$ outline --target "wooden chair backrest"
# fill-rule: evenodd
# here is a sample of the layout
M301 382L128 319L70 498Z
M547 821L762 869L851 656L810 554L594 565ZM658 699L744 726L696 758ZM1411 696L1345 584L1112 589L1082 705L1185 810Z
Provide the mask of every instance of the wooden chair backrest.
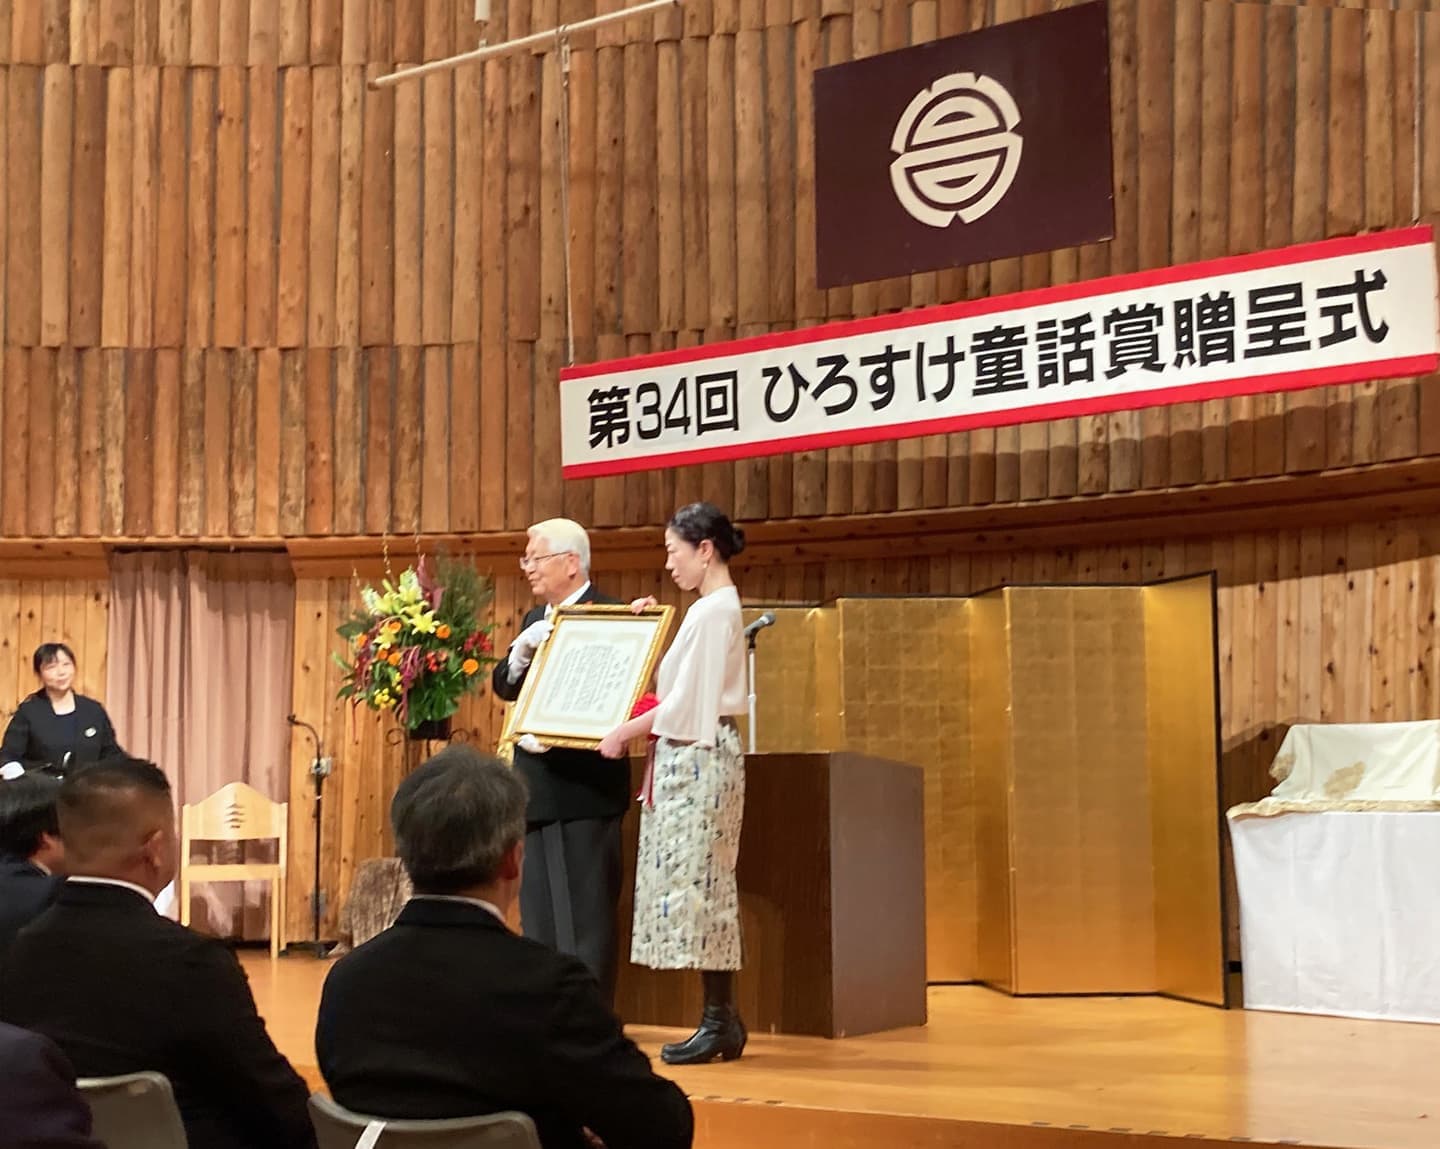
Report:
M185 806L183 814L185 838L191 841L244 841L281 838L285 829L287 812L285 804L273 801L243 782L231 782L198 804Z

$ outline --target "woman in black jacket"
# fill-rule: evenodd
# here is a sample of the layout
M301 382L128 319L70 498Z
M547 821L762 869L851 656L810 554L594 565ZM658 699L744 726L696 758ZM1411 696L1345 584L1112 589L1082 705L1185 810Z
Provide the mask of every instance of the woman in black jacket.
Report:
M103 758L123 755L107 713L98 701L76 693L73 688L76 668L73 652L63 643L43 643L35 652L32 665L43 686L22 701L14 713L0 744L0 766L12 774L17 763L26 768L47 767L60 775Z

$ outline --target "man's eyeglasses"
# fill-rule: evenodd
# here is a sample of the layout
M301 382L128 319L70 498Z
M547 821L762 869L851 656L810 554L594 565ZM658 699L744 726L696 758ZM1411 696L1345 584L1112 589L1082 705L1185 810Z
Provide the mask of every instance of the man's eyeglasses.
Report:
M522 557L519 561L520 570L527 572L532 570L538 567L541 561L551 558L574 553L569 551L562 551L533 556Z

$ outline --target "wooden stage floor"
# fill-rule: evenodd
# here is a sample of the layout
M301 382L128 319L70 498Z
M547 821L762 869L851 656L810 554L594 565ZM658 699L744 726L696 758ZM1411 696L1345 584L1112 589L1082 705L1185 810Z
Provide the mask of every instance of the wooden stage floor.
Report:
M1189 1145L1241 1140L1351 1149L1433 1149L1440 1144L1440 1027L1234 1011L1230 1012L1152 998L1013 998L979 987L935 987L930 994L930 1026L844 1041L752 1035L746 1055L740 1062L673 1070L658 1065L658 1046L676 1031L632 1026L630 1033L656 1059L657 1066L690 1094L697 1113L697 1145L704 1149L965 1147L968 1149L1148 1149L1184 1138ZM323 1087L315 1068L313 1024L327 963L296 956L271 962L267 954L242 954L262 1014L281 1049L316 1088Z

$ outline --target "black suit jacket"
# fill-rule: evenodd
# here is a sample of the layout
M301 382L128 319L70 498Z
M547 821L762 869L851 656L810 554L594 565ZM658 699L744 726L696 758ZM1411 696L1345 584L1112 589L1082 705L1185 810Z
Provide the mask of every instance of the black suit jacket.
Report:
M486 909L469 903L416 899L407 904L394 926L338 961L326 980L318 1015L316 1046L320 1068L336 1102L356 1112L395 1119L440 1119L516 1109L532 1116L545 1149L579 1149L582 1126L590 1129L614 1149L683 1149L691 1144L693 1125L689 1102L676 1085L653 1074L646 1056L624 1036L617 1018L604 1005L597 982L579 961L512 933Z
M90 1108L77 1089L75 1072L59 1049L42 1035L0 1023L0 1113L0 1145L7 1149L105 1149L91 1136L92 1120Z
M0 855L0 959L1 961L21 928L39 915L50 903L63 879L48 875L28 860L10 855Z
M60 767L68 751L71 755L70 768L123 754L107 713L98 701L76 693L73 722L66 716L56 715L45 692L41 691L26 697L17 708L8 725L0 749L0 763L19 761L29 766L52 764Z
M609 760L595 751L553 748L540 755L531 754L516 746L514 753L514 766L525 777L529 787L528 822L533 825L547 822L623 816L631 800L628 759ZM512 682L509 677L508 659L503 658L494 666L492 684L495 694L506 701L513 701L519 696L526 674ZM576 603L615 604L617 600L595 592L593 583ZM525 615L521 630L544 617L545 605L538 605Z
M63 1050L81 1076L112 1076L153 1069L170 1078L192 1149L314 1149L314 1133L307 1113L308 1087L275 1048L258 1014L245 975L230 950L163 917L139 893L119 887L76 883L66 881L51 907L21 932L0 969L0 1020L45 1034Z

